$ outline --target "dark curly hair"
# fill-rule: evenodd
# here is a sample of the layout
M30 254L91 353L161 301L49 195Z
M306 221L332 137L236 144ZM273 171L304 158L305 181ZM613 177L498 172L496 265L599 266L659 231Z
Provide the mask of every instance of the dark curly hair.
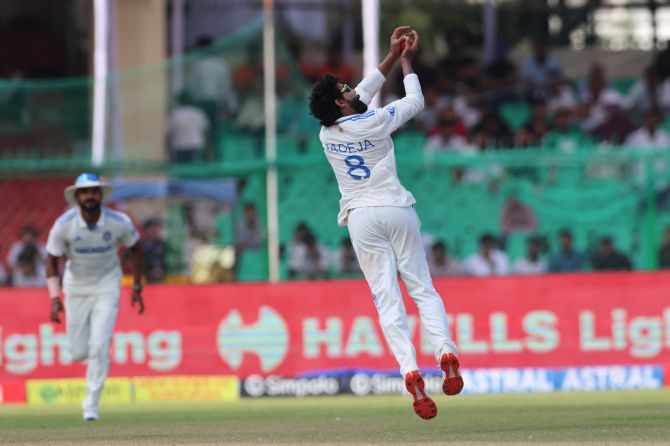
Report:
M334 124L336 120L342 116L340 109L335 103L335 100L342 97L341 93L337 89L338 78L331 74L322 74L315 83L310 96L310 111L312 115L318 119L323 126L328 127Z

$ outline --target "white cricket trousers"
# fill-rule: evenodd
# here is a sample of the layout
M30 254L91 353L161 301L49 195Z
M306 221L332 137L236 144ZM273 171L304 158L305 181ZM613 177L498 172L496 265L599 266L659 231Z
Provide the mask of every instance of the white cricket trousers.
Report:
M110 360L110 346L119 306L120 290L85 296L67 295L65 300L67 325L67 333L73 360L78 361L87 360L86 382L87 386L85 399L82 405L83 410L97 413L100 399L109 370Z
M403 375L412 370L418 370L415 350L411 340L407 316L398 281L398 271L402 278L410 295L418 307L421 323L428 334L438 362L443 351L458 353L450 334L447 315L442 300L433 286L421 237L419 219L413 207L365 207L352 209L348 217L348 227L351 239L361 267L372 293L378 311L380 323L387 342L399 365Z

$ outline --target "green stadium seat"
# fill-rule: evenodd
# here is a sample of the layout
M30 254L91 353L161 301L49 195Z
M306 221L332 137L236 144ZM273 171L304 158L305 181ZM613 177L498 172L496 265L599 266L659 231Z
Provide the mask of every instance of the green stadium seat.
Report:
M528 234L520 233L514 233L509 235L506 239L506 245L505 250L510 260L513 261L526 255L526 242L529 236Z
M238 261L239 262L237 279L244 282L249 281L263 281L268 279L268 262L266 249L258 249L256 250L246 250L239 256Z
M296 136L284 134L285 135L277 135L277 158L279 159L301 155L300 148L300 141Z
M234 231L233 212L226 212L221 214L217 218L216 223L217 237L216 241L218 245L230 245L234 244Z
M323 147L317 135L316 137L312 137L307 140L307 155L312 155L316 154L323 153Z
M531 112L529 105L525 102L506 102L500 108L500 114L504 121L510 126L513 131L525 125L530 118Z
M256 203L256 204L259 209L264 209L265 201L265 180L264 173L257 173L257 174L246 176L246 184L241 194L242 201L248 201Z
M223 162L230 162L247 161L261 158L263 150L262 143L262 139L258 136L240 132L232 131L227 134L224 134L222 138L222 145L221 149Z
M423 154L426 141L426 136L424 132L408 131L401 131L394 135L393 136L395 151L398 156L405 154L414 154L419 153Z
M612 80L612 87L624 96L628 94L636 82L637 82L637 78L618 78Z
M670 132L670 113L667 113L665 117L663 122L661 125L662 128L666 131Z

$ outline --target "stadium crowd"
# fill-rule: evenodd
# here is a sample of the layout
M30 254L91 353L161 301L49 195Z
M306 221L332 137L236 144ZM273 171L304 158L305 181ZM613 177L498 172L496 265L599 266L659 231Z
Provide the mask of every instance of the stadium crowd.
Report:
M670 108L670 45L656 56L625 93L614 87L603 67L595 61L584 79L568 79L559 61L544 44L536 42L521 64L515 64L506 45L498 44L494 58L484 65L468 48L459 32L448 35L448 53L439 60L428 61L419 54L415 66L423 87L426 107L402 132L419 132L425 136L424 153L469 153L517 148L534 148L563 153L586 151L603 146L627 145L639 150L654 147L670 148L670 135L664 128L664 115ZM186 89L177 96L169 118L169 141L172 162L183 163L211 160L222 136L224 121L238 131L254 135L262 142L263 114L260 51L251 47L245 59L236 66L229 66L224 58L206 53L191 66L186 81ZM594 270L629 270L633 266L627 254L617 251L613 237L603 237L592 253L573 249L571 228L561 231L554 250L546 237L537 236L538 222L534 210L511 195L505 204L500 219L500 234L482 233L479 238L479 250L460 259L450 256L447 242L428 238L425 245L432 273L436 275L470 275L474 276ZM290 279L316 279L334 277L361 277L350 240L344 238L338 248L323 246L310 228L303 223L296 226L293 238L282 250ZM28 228L10 249L3 268L0 262L0 283L13 286L41 285L44 280L43 247L36 242L38 234ZM278 70L279 130L306 139L316 137L315 120L307 114L305 98L290 81L286 66L280 63ZM151 282L162 282L167 274L167 245L161 234L160 220L153 219L144 223L143 248L147 262L145 273ZM245 217L234 224L234 251L238 258L246 251L262 249L266 240L253 203L244 209ZM293 51L297 64L308 83L327 71L335 73L352 85L357 81L357 70L342 60L340 52L333 46L327 53L324 64L313 66L303 62L298 51ZM507 236L513 233L527 234L527 254L523 257L510 260L505 251ZM454 179L482 183L497 175L494 168L488 173L454 168ZM397 72L383 91L383 104L402 96L402 81ZM670 269L670 232L668 228L658 254L658 267ZM204 37L198 43L198 50L205 50L213 44L211 39ZM670 193L668 184L661 184L659 194ZM284 123L282 115L293 118Z
M594 61L584 79L568 79L561 64L545 44L537 41L519 65L515 63L506 44L498 43L494 57L487 63L480 62L480 57L470 52L461 33L453 32L447 36L448 52L443 58L429 61L419 53L415 69L421 80L426 105L423 111L403 130L416 130L426 135L425 152L471 152L487 150L538 147L564 153L570 153L602 146L630 145L639 148L670 145L670 134L663 128L664 115L670 108L670 45L656 55L650 65L644 68L633 84L617 85L609 79L603 66ZM184 91L176 98L169 121L172 161L189 162L212 158L221 140L224 122L234 130L261 136L264 125L260 52L254 45L250 45L243 61L233 65L214 53L204 53L190 67ZM289 45L294 60L280 60L277 69L278 109L278 131L305 139L314 137L315 121L307 114L305 94L291 76L291 66L296 65L309 84L325 72L333 73L354 86L357 81L357 70L342 59L341 53L334 44L325 53L325 63L313 65L303 62L299 45ZM401 74L397 71L382 90L384 104L403 95ZM212 46L212 39L202 36L195 50L205 51Z
M417 129L428 134L427 151L459 151L535 147L541 147L566 152L591 148L599 144L635 146L639 148L670 145L670 135L660 127L664 114L670 107L670 47L657 55L651 64L645 68L626 94L614 88L602 66L595 62L591 65L585 78L577 81L565 78L563 67L543 43L534 43L532 51L518 67L509 56L508 48L503 44L498 45L495 58L487 64L480 64L476 58L468 54L458 34L450 36L449 54L433 64L418 64L417 71L424 87L426 106L413 122ZM385 103L401 94L401 84L397 78L393 89L387 92Z
M549 273L569 273L591 271L627 271L633 269L631 260L626 254L617 250L613 238L609 236L603 237L596 248L589 252L576 249L573 245L573 234L567 227L559 232L556 243L557 248L552 251L548 247L552 244L545 238L529 234L526 240L527 249L525 255L516 259L512 262L506 252L504 239L491 233L483 233L479 239L479 250L462 260L449 256L448 247L442 240L434 240L429 234L423 241L430 271L433 276L484 276L527 275ZM308 280L318 279L362 277L349 238L344 238L340 247L333 251L319 244L312 230L303 222L296 226L293 238L287 248L289 269L289 278ZM670 227L664 231L664 241L658 252L658 263L660 269L670 269Z

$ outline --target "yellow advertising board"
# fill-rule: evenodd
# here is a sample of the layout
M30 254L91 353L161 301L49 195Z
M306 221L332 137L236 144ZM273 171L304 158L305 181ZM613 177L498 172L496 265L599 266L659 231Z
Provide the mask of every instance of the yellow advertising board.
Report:
M136 402L177 401L234 401L239 399L239 379L235 376L149 376L133 378Z
M53 379L27 380L26 384L27 388L27 400L29 404L39 405L68 404L81 404L85 396L86 388L86 384L85 379L79 378L72 379ZM117 377L113 378L107 378L101 400L103 404L114 403L128 403L132 401L131 396L130 379L123 377Z

